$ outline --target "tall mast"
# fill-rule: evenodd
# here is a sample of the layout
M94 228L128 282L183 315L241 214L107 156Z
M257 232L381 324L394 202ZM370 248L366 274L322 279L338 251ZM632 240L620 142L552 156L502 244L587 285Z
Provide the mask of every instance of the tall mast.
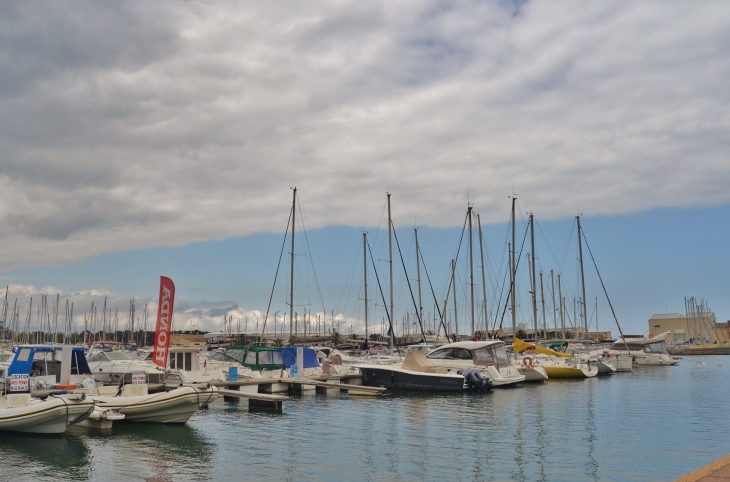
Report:
M534 228L534 217L533 213L530 213L531 249L531 270L532 292L532 302L533 316L535 332L535 341L537 341L538 335L537 336L538 330L537 310L536 297L536 285L535 262Z
M296 194L297 190L296 186L293 190L292 217L292 224L291 247L291 262L290 285L290 338L292 337L293 321L294 317L293 308L293 301L294 279L294 269L295 243L294 245L295 237L295 225L296 203Z
M459 339L458 321L457 308L456 289L455 278L455 260L452 260L452 282L453 290L454 312L454 318L455 330L454 332L456 337L456 341L460 340Z
M588 324L586 302L585 282L584 275L584 271L582 250L581 231L580 220L580 216L576 216L577 221L578 241L581 274L582 292L582 301L584 324L584 339L588 339Z
M553 324L555 331L555 335L557 335L557 330L556 311L557 309L555 303L555 289L554 276L554 272L551 268L550 272L551 276L551 286L552 302L553 320Z
M515 205L516 199L513 195L512 199L511 218L511 229L512 241L510 247L510 263L511 303L512 327L512 334L513 338L516 337L516 310L515 287L515 279L516 275L515 270Z
M561 274L558 274L558 289L559 295L560 309L561 333L561 339L566 339L565 333L565 329L564 306L564 300L562 296L561 281Z
M485 268L483 246L483 238L481 225L480 220L480 216L481 215L477 214L477 218L479 233L480 252L481 264L482 283L483 291L483 308L484 312L485 334L488 329L488 319L486 287L485 278Z
M468 206L467 214L469 227L469 249L470 271L470 285L471 307L471 336L473 337L475 333L474 310L474 294L473 259L473 246L472 223L472 206Z
M415 237L416 263L417 269L418 295L419 299L418 303L419 309L419 315L422 324L423 322L423 317L422 294L421 286L420 265L420 255L418 239L418 229L416 228L414 229ZM426 341L424 338L424 344Z
M365 318L365 335L366 343L369 338L368 335L368 296L367 273L367 242L366 233L363 233L363 237L364 269L364 300L365 306L364 310Z
M542 308L543 326L543 336L547 339L547 326L545 306L544 292L543 277L543 273L544 272L540 271L540 277L541 299Z
M389 346L392 350L393 342L395 336L394 329L393 295L393 273L392 250L392 219L391 214L390 193L387 193L388 215L389 252L389 262L390 292L390 303L391 331L391 335L389 338Z

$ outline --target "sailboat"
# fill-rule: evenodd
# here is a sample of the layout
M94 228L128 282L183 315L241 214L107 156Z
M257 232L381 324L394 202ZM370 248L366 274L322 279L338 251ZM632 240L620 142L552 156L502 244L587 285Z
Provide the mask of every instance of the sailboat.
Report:
M515 337L513 341L514 351L517 357L517 352L524 352L525 354L519 357L525 365L541 366L547 374L549 379L558 378L589 378L598 375L598 368L596 364L592 364L587 361L569 354L560 352L534 344L525 342Z

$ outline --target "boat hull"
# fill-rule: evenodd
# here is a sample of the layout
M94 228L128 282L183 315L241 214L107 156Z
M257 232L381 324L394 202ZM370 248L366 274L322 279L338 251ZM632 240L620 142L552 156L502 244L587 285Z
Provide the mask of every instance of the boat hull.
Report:
M596 376L598 371L596 367L592 367L590 370L578 367L560 366L550 366L542 365L550 379L565 378L588 378Z
M94 404L92 399L78 400L71 400L51 396L46 400L29 404L23 407L5 408L0 408L0 430L9 431L31 433L58 434L64 433L69 425L81 422L87 418L93 410Z
M101 407L116 409L125 416L124 421L182 424L186 423L197 410L206 406L218 397L218 390L214 387L207 388L187 387L181 387L167 392L160 392L146 395L130 396L96 396L92 397Z
M362 374L362 384L366 386L380 386L394 390L460 392L471 391L463 376L458 376L433 373L422 373L395 369L387 366L363 366L358 366Z

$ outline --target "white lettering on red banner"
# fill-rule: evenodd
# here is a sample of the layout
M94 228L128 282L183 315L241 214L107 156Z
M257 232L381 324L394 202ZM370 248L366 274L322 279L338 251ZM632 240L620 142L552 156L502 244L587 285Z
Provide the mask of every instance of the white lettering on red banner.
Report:
M160 291L154 351L154 363L162 368L166 368L168 352L169 347L175 288L172 280L166 277L161 277L160 284Z

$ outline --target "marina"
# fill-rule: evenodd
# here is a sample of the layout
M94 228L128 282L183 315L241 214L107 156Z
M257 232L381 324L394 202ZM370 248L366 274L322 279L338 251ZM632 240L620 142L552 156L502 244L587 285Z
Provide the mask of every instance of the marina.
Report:
M542 384L522 384L481 394L399 393L384 397L352 397L345 393L292 395L281 412L249 410L244 399L234 403L219 399L194 414L185 425L116 424L108 431L71 426L65 434L51 438L0 432L0 455L18 480L233 480L266 478L280 480L479 480L672 481L727 454L725 425L718 422L730 393L728 385L717 381L730 376L730 356L706 356L671 367L641 367L629 373L578 380L549 380Z

